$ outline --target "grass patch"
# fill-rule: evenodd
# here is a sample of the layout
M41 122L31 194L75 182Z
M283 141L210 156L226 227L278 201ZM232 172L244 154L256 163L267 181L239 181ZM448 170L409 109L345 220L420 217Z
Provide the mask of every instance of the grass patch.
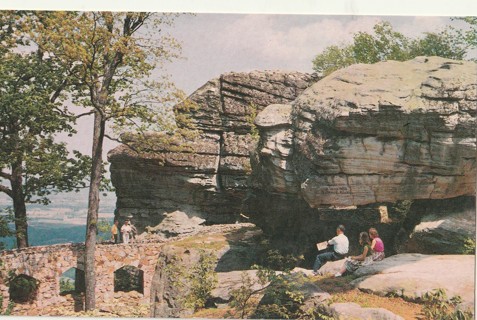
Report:
M213 250L217 251L222 249L227 246L228 242L225 236L221 234L210 234L208 235L200 235L184 238L186 239L179 240L173 243L174 246L180 247L188 249L206 249Z

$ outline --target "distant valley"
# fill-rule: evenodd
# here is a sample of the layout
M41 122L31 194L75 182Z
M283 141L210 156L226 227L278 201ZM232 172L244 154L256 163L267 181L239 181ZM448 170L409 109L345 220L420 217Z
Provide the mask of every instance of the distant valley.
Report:
M36 204L26 206L29 217L29 241L31 246L49 245L62 243L75 242L83 242L85 237L85 230L87 210L87 202L88 190L83 190L77 193L63 193L50 196L51 204L47 206ZM101 195L99 217L112 223L114 213L116 198L115 194L110 192ZM6 209L12 205L9 198L0 194L0 210ZM15 243L14 238L0 238L0 241L5 243L7 249L13 248Z

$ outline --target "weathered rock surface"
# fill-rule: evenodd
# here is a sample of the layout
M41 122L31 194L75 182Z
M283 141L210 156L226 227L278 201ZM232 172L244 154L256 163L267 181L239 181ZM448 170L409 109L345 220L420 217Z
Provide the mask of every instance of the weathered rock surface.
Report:
M336 224L346 223L350 239L356 239L359 232L374 226L382 233L389 253L399 252L398 246L421 252L433 252L434 240L420 241L420 234L427 238L452 237L450 221L432 231L423 225L413 230L416 224L447 216L448 212L412 211L409 216L395 214L392 207L400 200L427 201L445 201L467 196L471 201L475 194L476 168L475 105L477 101L477 67L475 63L432 57L421 57L405 62L386 61L371 65L358 64L338 71L321 80L307 74L275 72L229 73L208 82L189 97L200 107L191 111L192 121L201 133L188 150L177 151L180 141L156 156L139 156L125 146L119 147L109 153L112 180L117 193L120 216L132 214L140 230L147 225L157 225L170 213L178 210L190 217L204 218L206 224L238 221L241 211L270 235L293 248L299 243L308 256L313 255L313 243L333 237ZM454 210L455 222L466 220L471 230L476 221ZM251 122L255 110L260 111L255 120L260 136L258 143ZM457 246L448 246L448 254L457 252ZM184 115L186 111L177 107L179 114ZM395 234L405 235L395 241ZM406 239L410 233L415 241Z
M388 236L397 234L403 223L420 223L418 219L387 216L393 204L402 200L427 201L469 196L475 202L476 168L475 106L477 102L477 65L473 62L457 61L435 57L419 57L406 62L387 61L371 65L359 64L335 72L311 86L289 105L271 105L259 114L255 122L260 132L260 139L252 161L252 195L247 198L247 212L265 232L284 236L293 241L307 243L324 240L333 235L332 225L344 223L349 227L351 240L360 232L374 225L385 235L389 250L394 250L394 239ZM475 219L466 222L470 229L475 228ZM454 246L446 252L456 252Z
M455 198L455 201L442 201L431 207L424 208L415 213L422 216L419 223L413 229L409 236L397 245L398 252L407 253L440 254L471 253L465 251L465 247L466 241L475 240L475 224L476 220L475 199L466 197Z
M384 62L371 65L356 65L339 71L317 83L298 98L294 103L295 131L295 146L303 157L298 163L313 170L311 175L306 172L299 173L302 195L313 208L322 204L339 205L359 205L377 202L391 202L407 199L438 199L475 194L475 114L477 65L472 62L459 62L435 57L427 58L422 57L406 62Z
M256 123L262 132L259 153L266 161L257 170L264 168L279 175L286 167L296 175L281 175L289 183L289 187L283 189L283 184L272 184L278 177L271 178L271 189L279 192L300 193L311 207L361 205L410 199L440 199L475 194L475 105L477 101L477 65L473 62L463 62L434 57L427 58L421 57L405 62L388 61L371 65L359 64L338 71L314 84L302 94L289 107L281 106L282 114L265 122L259 114ZM289 139L276 140L279 133ZM292 122L282 120L291 118L286 112L291 112Z
M227 302L230 298L230 290L241 286L241 270L247 270L255 263L257 258L258 242L262 232L252 224L234 224L234 225L205 227L203 231L193 236L189 236L177 241L171 242L163 247L159 256L155 273L152 280L151 293L151 316L164 318L173 317L186 317L192 315L193 311L185 305L183 300L189 291L189 283L185 282L185 286L180 286L177 281L183 281L184 274L190 273L199 260L202 251L217 257L217 263L215 270L218 274L218 278L221 282L213 292L212 301L219 303ZM246 271L251 277L255 277L255 271Z
M140 230L147 225L156 225L164 219L166 214L178 210L185 212L191 217L196 216L207 220L207 223L233 222L237 220L248 188L247 179L251 171L249 153L255 143L251 133L253 116L269 104L290 103L304 90L317 80L316 76L295 72L256 71L248 73L228 73L210 81L191 95L189 99L197 105L197 109L190 111L177 107L177 112L183 116L191 113L191 121L201 132L187 150L177 151L179 142L155 155L139 155L124 145L109 152L108 157L111 164L111 178L116 189L117 199L120 216L133 215Z
M381 308L364 308L359 305L355 303L335 303L330 305L328 309L330 314L332 315L334 319L343 320L353 320L357 319L370 320L403 320L405 319L385 309Z
M411 254L399 254L367 266L361 267L354 273L361 277L351 283L361 290L362 290L385 296L392 293L410 299L419 299L425 293L441 288L446 290L448 298L457 295L461 296L464 306L473 308L474 304L475 282L475 256L467 255L433 255Z

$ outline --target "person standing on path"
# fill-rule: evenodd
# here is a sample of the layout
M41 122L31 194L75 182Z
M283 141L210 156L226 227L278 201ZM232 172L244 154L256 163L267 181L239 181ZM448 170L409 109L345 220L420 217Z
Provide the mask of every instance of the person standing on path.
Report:
M343 259L348 254L349 248L349 242L348 238L344 235L345 229L344 225L339 225L336 230L337 236L328 241L327 240L328 246L327 251L323 253L317 255L316 259L313 266L313 274L317 276L317 272L327 261L335 261Z
M122 227L121 228L121 232L123 239L123 243L128 244L130 239L130 234L132 230L131 228L129 219L126 219Z
M118 224L119 224L118 220L115 220L113 226L111 228L111 240L114 241L115 244L118 244L119 242L119 231Z

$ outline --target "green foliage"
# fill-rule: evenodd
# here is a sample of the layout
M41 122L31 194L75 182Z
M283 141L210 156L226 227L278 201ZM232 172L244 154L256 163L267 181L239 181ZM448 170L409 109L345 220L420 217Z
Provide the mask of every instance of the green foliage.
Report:
M75 286L73 281L70 280L72 279L66 278L60 278L60 295L72 292L75 290Z
M468 237L464 239L463 242L462 248L460 253L462 254L475 255L476 241L474 238L470 238Z
M99 234L98 239L99 242L106 240L109 240L111 237L111 227L112 227L111 223L107 219L101 218L99 220L98 218L97 229Z
M276 249L270 249L266 252L263 264L264 266L272 269L273 270L290 270L297 266L300 262L304 260L304 256L302 255L298 256L298 257L292 254L285 254Z
M6 207L8 208L4 208L2 213L0 213L0 238L13 236L14 234L13 230L9 227L9 223L13 222L14 220L13 209L10 207ZM4 250L5 248L5 243L0 241L0 250Z
M404 220L407 216L408 215L410 210L413 203L413 200L401 200L403 201L398 201L392 205L390 206L390 210L393 215L396 215L397 220Z
M422 300L424 303L423 312L426 319L433 320L468 320L473 319L472 311L465 311L461 310L458 306L463 302L460 296L455 296L449 299L447 296L445 289L440 288L431 292L427 292L423 295Z
M257 271L257 279L252 279L245 271L242 275L242 283L240 287L231 291L232 300L230 305L234 308L234 316L242 318L246 318L250 316L254 318L289 319L304 317L306 313L300 309L304 301L304 296L299 287L304 284L305 278L301 275L288 272L277 273L276 271L258 266L253 266ZM264 295L258 304L258 296Z
M218 281L216 272L214 270L217 263L217 258L213 253L200 250L199 253L199 261L192 268L187 276L188 282L190 287L190 291L185 300L185 305L194 309L197 310L205 307L207 301L210 299L212 290L216 287Z
M468 39L464 36L459 36L458 31L449 27L437 33L425 33L423 37L417 38L409 38L398 32L394 31L390 23L385 21L375 24L373 34L362 32L355 33L352 44L339 46L335 45L327 47L324 51L316 56L313 61L313 69L319 73L325 76L337 70L353 64L360 63L372 64L380 61L391 60L403 61L411 59L417 56L439 56L454 59L463 59L469 47L465 44L472 41L472 37L470 33L465 33Z
M25 35L21 17L25 13L1 12L0 17L1 30L0 37L4 46L0 52L0 81L2 85L0 92L0 168L0 191L10 197L15 205L16 229L18 246L28 246L25 203L49 203L49 195L54 192L78 190L86 185L84 179L87 175L90 164L90 159L76 151L70 156L65 144L55 142L55 136L63 132L70 136L74 134L75 115L63 105L65 98L58 90L64 85L64 69L56 63L52 57L39 52L18 53L17 46L28 45Z
M255 103L250 103L248 108L249 112L249 113L246 117L247 124L250 126L250 134L254 142L258 142L260 137L258 128L257 127L254 122L258 114L258 107Z
M216 256L211 252L200 249L198 262L189 269L186 269L179 259L175 256L170 259L169 263L165 266L164 271L172 287L176 292L177 295L175 299L182 308L191 308L196 311L205 307L208 300L210 299L212 290L217 286L217 275L215 269L217 262Z

